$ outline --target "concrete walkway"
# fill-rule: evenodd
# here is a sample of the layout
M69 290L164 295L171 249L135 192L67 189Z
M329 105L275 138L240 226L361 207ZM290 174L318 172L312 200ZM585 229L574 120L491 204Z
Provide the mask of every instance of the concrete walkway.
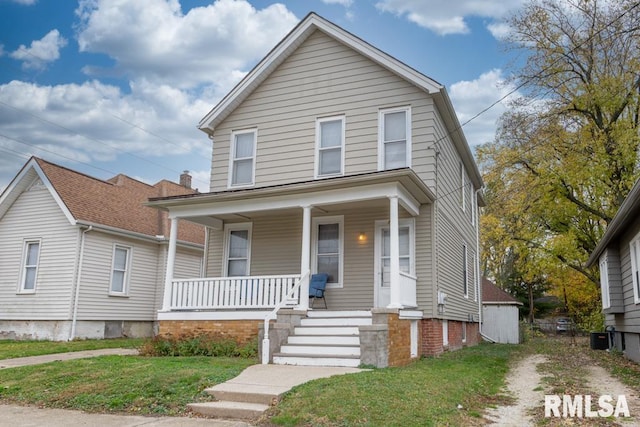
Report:
M120 426L171 427L186 426L237 427L247 427L252 425L242 421L185 417L155 417L102 414L90 414L79 411L30 407L11 405L0 405L0 427L31 426L69 427L82 426L97 426L113 427ZM229 398L233 400L240 395L260 395L269 401L266 406L276 403L281 395L295 386L315 379L344 374L360 372L357 368L268 365L257 365L249 366L238 376L226 382L215 386L208 390L213 395L221 394L222 399ZM106 355L138 355L137 349L102 349L0 360L0 369L4 369L45 363Z
M0 360L0 369L12 368L47 363L57 361L69 360L107 355L138 355L138 350L134 349L114 348L109 349L91 350L65 353L61 353L27 357L7 359Z

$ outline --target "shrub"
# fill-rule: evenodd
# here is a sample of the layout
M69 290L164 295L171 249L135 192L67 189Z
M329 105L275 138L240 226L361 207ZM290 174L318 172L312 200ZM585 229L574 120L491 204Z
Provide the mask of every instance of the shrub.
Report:
M157 336L144 342L139 350L140 354L144 356L166 357L187 356L232 357L249 358L253 358L257 357L258 351L257 339L244 344L240 344L230 338L207 334L194 335L177 337L171 336Z

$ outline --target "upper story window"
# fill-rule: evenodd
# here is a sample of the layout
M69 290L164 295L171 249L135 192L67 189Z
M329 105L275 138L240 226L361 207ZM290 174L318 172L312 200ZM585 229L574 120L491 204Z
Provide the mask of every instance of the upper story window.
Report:
M237 276L248 276L250 273L251 235L252 223L239 223L237 224L229 224L225 226L225 258L224 273L226 277Z
M344 174L344 155L345 133L345 120L344 116L324 118L316 120L316 177L340 175Z
M29 240L24 242L22 268L22 276L20 282L20 286L19 293L35 293L39 260L41 241L39 240Z
M462 161L459 162L460 182L460 205L462 210L465 211L466 209L466 183L464 165Z
M379 170L386 170L411 166L411 111L410 107L395 108L380 110L379 115Z
M607 260L604 255L603 257L601 257L599 265L600 269L600 279L602 299L602 305L603 309L610 308L610 292L609 287L608 264Z
M131 248L129 247L119 245L115 245L113 250L112 267L112 271L110 285L110 294L115 295L126 295L128 292Z
M252 130L234 131L231 135L231 144L228 187L233 187L250 186L254 185L255 165L256 150L257 130L252 128Z
M631 241L630 246L631 269L632 275L633 286L634 296L634 301L636 304L640 303L640 239L640 233Z

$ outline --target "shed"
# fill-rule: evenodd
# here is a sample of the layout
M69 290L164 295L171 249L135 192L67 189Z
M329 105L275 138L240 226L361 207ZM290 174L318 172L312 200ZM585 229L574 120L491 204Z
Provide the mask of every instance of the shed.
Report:
M519 344L521 341L519 326L519 307L522 303L487 279L483 277L482 281L483 315L482 334L499 343L515 344Z

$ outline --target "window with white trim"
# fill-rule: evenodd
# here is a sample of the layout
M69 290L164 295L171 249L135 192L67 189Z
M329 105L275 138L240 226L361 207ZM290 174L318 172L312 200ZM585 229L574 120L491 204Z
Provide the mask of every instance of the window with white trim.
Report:
M447 321L446 319L442 321L442 332L443 342L443 346L448 346L449 344L449 336L448 319Z
M35 293L36 289L37 276L41 243L40 239L35 240L26 240L23 247L22 274L20 281L20 286L19 293Z
M246 276L250 275L251 240L252 223L240 223L238 224L229 224L225 225L225 250L224 273L225 277L240 276Z
M113 295L128 295L130 269L131 247L119 245L114 245L112 259L112 266L109 293Z
M636 304L640 303L640 271L639 273L640 265L640 233L630 242L630 253L631 261L633 286L634 296L634 301Z
M415 277L415 221L409 217L409 219L399 219L399 263L400 271ZM390 228L387 226L382 228L382 250L381 259L383 268L382 287L390 287L390 279L389 274L384 274L390 270L391 259L390 248Z
M313 273L326 273L329 275L327 287L339 288L343 286L344 238L344 216L333 216L331 217L318 217L313 219L313 251L312 255L313 263Z
M345 117L342 116L317 119L316 124L316 168L315 173L316 177L333 176L344 174L344 155L345 133Z
M411 111L410 107L395 108L380 110L379 115L379 170L386 170L411 166Z
M231 133L231 144L228 187L234 187L250 186L254 185L255 165L257 133L256 128L251 130L235 131Z
M608 275L608 265L606 256L603 256L600 260L599 266L600 268L600 280L602 300L602 305L603 309L610 308L610 295Z
M462 259L462 275L463 293L465 298L468 298L468 288L469 290L468 282L469 278L468 269L468 251L467 244L465 243L463 244Z
M467 339L467 322L462 322L462 343L466 343Z

